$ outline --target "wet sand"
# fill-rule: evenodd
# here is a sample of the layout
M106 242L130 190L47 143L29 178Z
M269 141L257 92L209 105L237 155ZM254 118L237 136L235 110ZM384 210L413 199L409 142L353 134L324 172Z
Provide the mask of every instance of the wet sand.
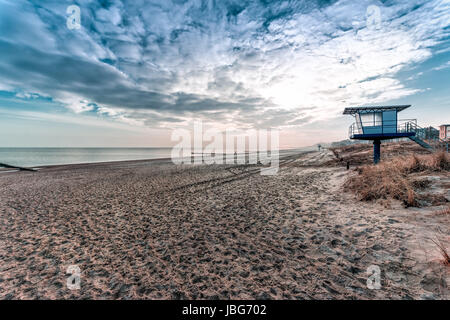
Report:
M405 209L399 205L387 210L377 203L358 202L353 195L342 192L341 186L348 173L343 167L326 165L334 157L330 151L300 154L283 159L277 176L261 176L257 166L176 166L166 161L138 161L46 167L37 172L0 172L0 298L7 299L449 299L449 268L440 264L438 252L430 238L443 235L446 242L450 233L450 217L433 215L435 208ZM66 269L70 265L78 265L81 271L81 289L68 290ZM381 269L381 288L375 291L367 288L367 268L373 264Z

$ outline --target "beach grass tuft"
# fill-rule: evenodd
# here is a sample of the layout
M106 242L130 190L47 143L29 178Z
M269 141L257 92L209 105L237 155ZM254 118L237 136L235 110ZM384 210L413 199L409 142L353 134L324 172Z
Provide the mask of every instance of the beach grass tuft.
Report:
M436 240L432 239L431 239L433 243L437 246L441 255L443 259L442 261L444 265L449 266L450 266L450 256L448 251L445 245L440 239L436 238Z
M382 162L376 165L366 165L356 169L359 174L350 176L344 184L344 188L357 194L360 200L367 201L390 198L402 201L406 207L413 206L418 206L418 198L416 190L424 186L410 178L410 174L415 173L443 171L450 170L450 156L444 152L439 152L428 155L418 155L414 154L407 156L400 156Z

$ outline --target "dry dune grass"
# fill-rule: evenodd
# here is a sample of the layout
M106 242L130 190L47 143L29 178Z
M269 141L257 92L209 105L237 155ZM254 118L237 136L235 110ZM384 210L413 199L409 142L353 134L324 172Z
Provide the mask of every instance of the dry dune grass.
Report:
M348 178L344 186L346 190L354 191L361 200L367 201L379 199L387 199L392 198L402 201L405 206L418 206L416 189L426 186L413 181L409 176L411 173L424 172L450 171L450 157L444 152L440 152L428 155L411 155L402 157L398 157L384 161L377 165L368 165L357 168L358 175L354 175Z
M330 149L334 154L336 158L333 163L344 163L349 162L351 167L373 163L373 145L370 143L362 143L360 144L356 144L345 146L330 148ZM395 157L399 157L407 155L427 155L432 153L415 143L408 141L403 141L401 142L387 142L382 144L382 150L381 154L382 160L387 160Z
M450 266L450 255L443 241L442 241L438 239L434 240L432 238L432 242L437 246L442 257L442 261L444 265L449 266Z

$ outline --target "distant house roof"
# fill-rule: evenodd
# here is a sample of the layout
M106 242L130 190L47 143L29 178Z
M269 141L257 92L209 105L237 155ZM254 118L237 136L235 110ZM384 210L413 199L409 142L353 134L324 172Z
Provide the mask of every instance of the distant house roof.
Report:
M403 110L411 106L412 105L397 105L395 106L369 106L353 107L345 108L343 114L348 114L352 115L358 113L362 112L360 111L379 112L393 110L397 111L398 112Z

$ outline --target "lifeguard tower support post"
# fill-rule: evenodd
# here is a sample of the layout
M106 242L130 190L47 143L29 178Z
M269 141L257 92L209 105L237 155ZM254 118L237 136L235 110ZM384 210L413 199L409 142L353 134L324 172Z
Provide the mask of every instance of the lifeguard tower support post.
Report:
M374 154L373 156L375 165L380 161L380 154L381 140L393 139L406 137L410 138L415 136L415 131L417 127L417 120L398 120L398 112L399 112L411 106L409 105L399 105L397 106L375 106L355 107L345 108L343 115L344 114L353 115L355 118L355 123L352 124L349 129L349 139L369 140L373 140L374 150Z

